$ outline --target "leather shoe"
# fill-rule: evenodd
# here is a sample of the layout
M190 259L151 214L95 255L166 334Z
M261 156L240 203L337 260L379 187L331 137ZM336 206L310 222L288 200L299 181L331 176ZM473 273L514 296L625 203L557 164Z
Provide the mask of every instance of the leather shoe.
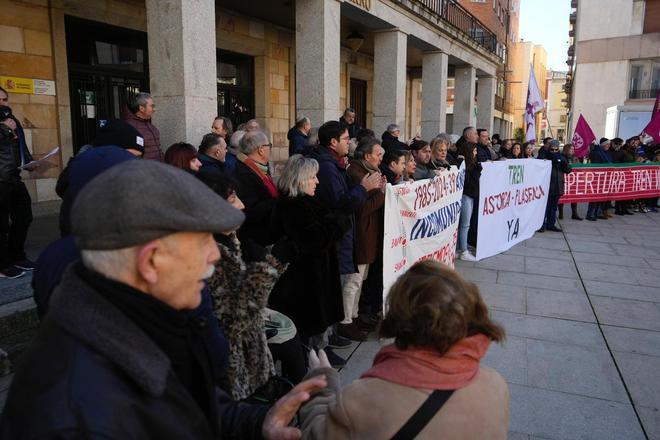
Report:
M582 218L577 215L573 215L571 218L571 219L579 221L581 221L584 219Z
M337 326L337 334L345 338L360 342L367 340L368 334L359 329L356 324L353 322L349 324L345 324L339 323Z
M562 232L562 229L559 228L553 225L553 226L546 227L546 230L556 232Z

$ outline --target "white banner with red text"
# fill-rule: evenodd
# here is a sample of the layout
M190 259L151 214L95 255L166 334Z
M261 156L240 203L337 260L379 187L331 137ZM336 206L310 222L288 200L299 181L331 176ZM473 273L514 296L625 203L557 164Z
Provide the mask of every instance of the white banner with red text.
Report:
M542 225L544 220L551 174L551 162L547 160L530 159L482 162L483 169L479 183L480 187L478 209L478 220L476 258L480 260L503 252L515 245L531 237Z
M560 203L599 202L618 200L629 200L658 197L660 196L660 164L578 164L574 165L571 173L565 175L565 189L564 194L560 199Z
M397 278L416 262L429 259L437 260L449 266L454 267L458 223L460 218L461 202L464 180L464 170L453 167L449 170L444 170L433 179L427 179L394 186L388 184L386 190L383 257L383 265L384 299Z

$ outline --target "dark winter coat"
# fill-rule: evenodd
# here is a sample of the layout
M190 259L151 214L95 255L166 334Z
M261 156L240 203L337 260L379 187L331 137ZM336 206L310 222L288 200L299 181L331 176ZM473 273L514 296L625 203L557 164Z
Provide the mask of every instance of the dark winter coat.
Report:
M225 163L205 154L198 154L198 158L202 165L200 171L211 173L213 175L223 175L227 172L227 168Z
M570 165L565 157L559 153L554 153L550 152L550 153L543 155L552 162L551 176L549 188L549 195L558 195L560 196L564 194L564 174L570 173L572 170Z
M25 137L23 129L19 121L15 117L10 116L16 124L17 130L13 131L3 124L0 124L0 182L6 182L13 183L21 181L19 166L29 163L33 160L25 142Z
M278 201L274 217L277 223L286 235L297 245L299 253L279 279L272 291L269 300L270 307L285 314L292 319L301 335L305 337L322 333L329 326L342 320L344 315L337 246L352 226L351 215L328 209L315 198L307 195L293 198L281 197Z
M595 145L589 156L591 163L612 163L612 158L610 150L606 151L599 145Z
M405 151L409 150L411 148L406 143L399 141L400 140L387 131L385 131L382 136L382 141L381 145L385 152L396 150Z
M151 160L164 161L164 156L163 152L161 149L160 134L158 129L152 124L151 120L144 120L129 112L126 112L123 116L124 120L138 130L138 131L144 140L144 153L143 158Z
M485 145L478 143L477 144L477 162L483 162L491 160L495 160L498 158L493 158L491 154L490 149Z
M169 358L145 332L82 277L75 266L68 269L52 298L50 311L41 325L14 378L0 422L0 439L51 439L96 438L112 439L155 438L259 438L267 407L245 405L232 401L228 395L218 389L213 390L217 404L211 408L210 420L218 420L213 427L192 396L175 375Z
M361 185L354 185L344 168L343 169L327 147L319 147L311 156L319 162L319 171L317 175L319 182L316 191L316 197L327 209L339 211L350 216L351 220L351 227L337 245L341 274L357 273L357 269L354 258L354 236L355 232L354 215L365 200L367 195L365 188Z
M238 183L237 190L237 194L246 207L244 211L246 219L239 231L239 239L242 241L252 240L262 246L266 246L274 243L278 238L271 227L271 218L276 199L272 197L263 182L260 176L242 162L238 160L234 173L234 177Z
M292 127L287 134L287 138L289 141L289 157L295 154L305 154L308 152L309 140L308 136L304 134L296 127Z
M49 244L40 255L36 262L31 284L39 318L43 320L48 310L51 296L60 283L68 267L80 260L80 252L75 243L73 234L59 239ZM209 324L208 345L210 357L215 378L218 383L224 383L228 360L228 347L226 339L215 318L213 300L208 288L203 288L202 293L202 302L197 308L189 312L193 317L205 319Z
M466 168L465 173L465 178L464 185L463 194L477 200L479 199L479 182L482 170L483 169L481 163L477 162L469 169ZM459 158L459 166L465 159Z
M357 135L362 128L360 125L355 122L351 124L347 123L343 116L339 119L339 122L343 123L346 127L348 130L349 136L352 138L357 138Z
M355 256L355 260L356 264L370 264L374 262L378 255L379 246L382 245L384 222L384 211L385 195L383 191L379 189L375 189L368 192L365 201L358 210L355 217L356 221ZM366 175L371 173L362 161L358 160L352 160L347 171L349 176L355 185L359 185L362 180Z

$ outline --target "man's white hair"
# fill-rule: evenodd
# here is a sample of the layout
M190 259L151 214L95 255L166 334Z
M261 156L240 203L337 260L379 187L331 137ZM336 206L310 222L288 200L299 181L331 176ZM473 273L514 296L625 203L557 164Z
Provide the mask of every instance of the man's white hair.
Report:
M83 265L89 269L111 278L116 278L129 267L135 264L137 248L135 247L124 248L111 250L81 250L81 257Z

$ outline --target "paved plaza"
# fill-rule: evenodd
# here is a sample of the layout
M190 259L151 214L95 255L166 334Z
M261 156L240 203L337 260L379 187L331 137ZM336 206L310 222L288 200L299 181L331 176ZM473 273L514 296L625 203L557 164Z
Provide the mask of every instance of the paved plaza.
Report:
M484 363L498 370L508 382L511 394L510 439L629 439L660 438L660 214L639 214L595 222L563 220L564 233L544 232L502 254L476 263L456 262L462 275L478 284L495 317L507 330L507 339L503 346L492 345ZM3 316L34 307L28 278L0 282L1 301L0 310ZM371 340L339 353L350 358L347 366L341 373L343 383L349 383L367 369L380 346L379 341ZM28 253L34 258L48 241L57 236L57 218L36 219L28 244ZM4 400L11 376L0 377L0 403Z
M502 254L476 263L457 262L457 269L463 276L477 284L491 309L493 317L506 327L507 338L503 346L492 345L484 363L498 370L510 384L510 439L645 439L660 439L660 214L649 213L615 218L595 222L566 220L560 222L565 233L544 232ZM380 344L374 339L354 348L347 366L341 373L343 383L348 383L368 368Z

